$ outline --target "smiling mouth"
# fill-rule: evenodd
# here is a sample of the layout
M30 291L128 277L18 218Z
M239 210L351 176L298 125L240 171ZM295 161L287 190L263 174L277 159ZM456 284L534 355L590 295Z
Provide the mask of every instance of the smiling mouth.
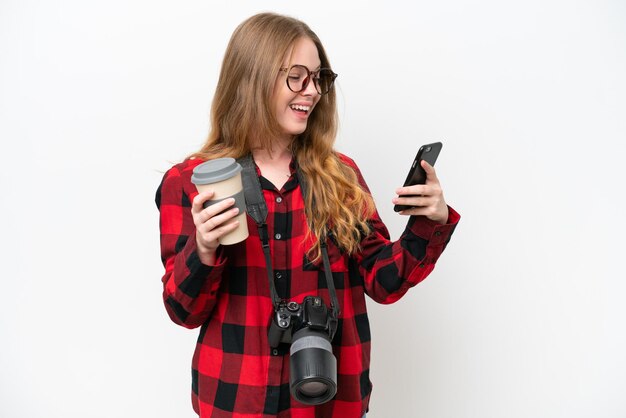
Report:
M311 107L312 106L299 105L295 104L297 105L290 105L290 108L295 111L301 113L306 114L310 111Z

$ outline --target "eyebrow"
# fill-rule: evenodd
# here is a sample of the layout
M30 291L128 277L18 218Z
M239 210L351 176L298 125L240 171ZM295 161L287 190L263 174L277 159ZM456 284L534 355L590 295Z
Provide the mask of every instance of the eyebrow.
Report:
M308 69L312 72L315 72L321 69L322 67L322 65L321 64L317 66L314 70L310 70L309 67L303 64L293 63L289 64L291 65L286 65L282 67L285 68L290 68L295 65L303 66L304 67Z

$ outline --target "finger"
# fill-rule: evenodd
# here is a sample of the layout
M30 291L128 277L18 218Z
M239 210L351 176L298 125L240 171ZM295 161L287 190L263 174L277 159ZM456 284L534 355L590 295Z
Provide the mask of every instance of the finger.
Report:
M198 231L201 241L205 247L209 249L214 250L220 245L220 238L229 233L233 231L239 226L240 222L237 220L233 220L233 221L219 225L218 227L212 230L204 232Z
M216 202L204 202L205 207L203 212L211 216L215 216L215 215L225 211L234 206L235 202L235 198L227 198L223 200Z
M424 170L425 170L427 177L426 183L436 182L439 182L437 177L436 172L433 166L429 164L426 160L421 160L421 165Z
M396 194L398 194L398 197L424 196L434 196L439 194L442 192L440 184L437 182L431 182L433 183L422 185L404 186L404 187L396 189Z
M233 220L235 221L224 224L215 230L214 229L216 239L219 243L219 239L231 232L235 230L239 225L239 221L237 220Z
M428 185L419 184L418 185L406 186L401 187L395 190L395 193L400 196L415 195L426 195L428 191Z
M202 211L204 202L208 201L209 200L213 197L214 193L212 190L207 190L195 196L192 203L192 212L198 213Z
M392 203L396 205L408 206L415 207L422 207L430 205L432 203L432 199L427 197L421 196L399 196L399 197L392 199Z
M429 206L425 206L423 207L414 207L398 212L399 214L407 216L424 216L429 217L432 215L433 211L431 207Z
M200 225L210 231L217 228L221 225L227 222L239 214L239 209L236 207L232 207L226 206L221 212L219 206L221 207L223 202L212 206L206 209L201 215L202 218L207 216L206 220L204 220Z
M397 212L401 215L408 216L414 216L425 215L426 211L424 208L417 207L413 207L413 208L406 209L399 212Z
M231 222L225 223L214 229L201 235L202 239L207 247L215 249L219 244L220 238L233 231L239 226L240 222L238 220L234 220Z
M206 207L197 215L197 221L201 224L206 222L213 217L222 213L226 211L234 205L235 201L232 197ZM205 200L204 205L208 204Z

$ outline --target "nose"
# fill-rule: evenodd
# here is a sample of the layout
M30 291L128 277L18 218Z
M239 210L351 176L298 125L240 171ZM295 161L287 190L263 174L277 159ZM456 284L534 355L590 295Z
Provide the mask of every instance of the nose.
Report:
M313 79L313 75L309 76L308 82L305 89L300 92L303 96L312 96L319 95L319 94L316 88L315 83Z

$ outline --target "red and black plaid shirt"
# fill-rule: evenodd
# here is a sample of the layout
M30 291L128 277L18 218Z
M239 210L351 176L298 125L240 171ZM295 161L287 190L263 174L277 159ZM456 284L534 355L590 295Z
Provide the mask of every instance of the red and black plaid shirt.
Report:
M370 221L373 231L362 240L360 252L350 257L343 255L329 239L328 250L341 312L337 332L332 343L337 362L337 394L333 400L318 406L303 405L292 398L289 391L289 347L286 343L273 350L268 343L268 328L273 312L264 257L256 225L248 216L249 238L239 244L219 247L216 266L201 264L196 251L195 229L190 211L191 203L197 192L190 180L193 169L201 160L188 160L173 167L165 174L155 198L160 211L161 254L165 268L163 297L168 314L174 322L188 328L201 327L192 365L192 401L194 409L201 417L285 417L312 418L316 417L361 418L367 408L372 387L369 377L370 353L370 330L366 309L365 294L377 302L385 304L395 302L430 273L449 240L460 216L450 207L448 224L440 225L422 217L410 217L406 229L398 241L391 242L386 228L376 212ZM329 306L330 299L321 263L310 263L305 254L313 243L305 241L307 227L302 193L292 166L292 176L280 191L261 176L261 182L269 213L267 221L276 288L280 297L300 302L308 295L320 295ZM352 160L342 156L344 162L355 169L364 185L360 172Z

